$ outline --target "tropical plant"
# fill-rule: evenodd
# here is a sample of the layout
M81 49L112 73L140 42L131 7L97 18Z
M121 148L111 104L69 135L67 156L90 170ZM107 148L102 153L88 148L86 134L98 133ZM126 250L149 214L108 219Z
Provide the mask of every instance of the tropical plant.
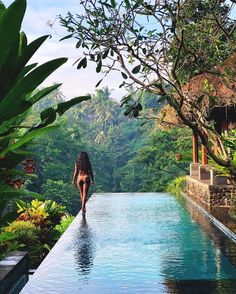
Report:
M118 168L114 175L120 186L119 191L131 191L135 192L138 191L147 192L151 191L156 192L164 191L170 181L179 176L188 174L188 167L191 160L191 155L189 158L190 140L191 135L188 129L177 129L179 128L162 131L157 131L155 129L149 132L149 136L133 157L127 163L127 164ZM182 161L177 161L175 157L176 154L181 152L182 156Z
M8 226L4 228L4 231L8 233L14 233L16 237L15 238L14 240L21 250L25 250L29 252L29 260L30 266L34 267L38 265L46 255L48 253L49 249L47 245L47 244L42 243L40 236L41 232L41 228L30 222L30 221L29 221L18 220L14 221ZM10 245L7 251L10 252L10 248L11 246Z
M15 220L17 221L14 221L8 226L4 228L4 231L7 232L11 232L17 235L17 242L31 246L38 242L40 232L40 228L36 226L36 225L29 221Z
M234 178L232 178L232 170L236 170L236 130L232 130L228 131L225 131L222 136L224 143L224 144L228 149L229 159L231 163L231 170L225 167L220 165L213 161L210 162L213 167L218 171L219 175L221 175L227 177L234 185Z
M9 252L17 250L21 248L21 244L19 244L16 240L17 236L15 233L9 232L4 232L4 231L0 233L0 260L4 258Z
M40 201L36 199L28 203L21 200L17 201L18 211L19 215L17 219L3 229L3 232L0 236L0 245L4 250L5 254L11 248L10 241L14 244L23 249L29 251L30 263L31 265L35 266L39 264L59 238L63 230L65 230L73 219L72 216L65 212L65 208L61 205L52 200ZM62 226L56 227L61 224Z
M121 72L122 82L120 86L127 88L131 86L135 89L144 89L151 93L159 95L159 100L168 104L183 124L189 127L193 132L199 136L202 143L206 148L210 157L219 165L227 168L236 181L236 171L228 154L222 137L217 130L211 118L211 111L216 105L221 106L221 99L215 86L211 84L210 80L220 76L221 83L233 94L228 98L229 103L235 104L235 90L232 86L235 81L235 67L222 65L233 54L235 61L235 53L236 29L233 11L236 1L216 0L193 0L147 1L125 0L119 1L113 0L102 1L86 0L81 2L83 13L68 13L67 17L61 17L61 24L66 27L69 33L68 37L74 37L76 41L76 48L83 47L83 54L78 60L77 69L83 69L91 62L96 63L96 72L103 72L105 77L114 70ZM142 110L141 101L133 101L129 94L121 103L128 106L124 114L137 117ZM209 81L206 77L199 86L201 94L192 95L185 82L193 81L193 77L203 73L210 75ZM218 146L218 153L214 153L213 146ZM220 63L223 67L217 67ZM208 110L204 105L208 104Z
M9 185L9 179L22 176L22 172L15 167L32 154L26 149L29 142L47 132L56 128L56 126L48 126L56 120L58 115L60 116L72 106L90 98L89 96L77 97L69 101L59 103L55 108L50 107L41 112L39 121L34 119L30 124L27 116L33 104L40 100L60 86L60 84L56 84L52 86L36 91L37 87L53 72L59 67L66 62L67 58L61 58L55 59L38 66L37 63L28 64L29 60L48 37L49 36L43 36L28 44L27 38L25 34L20 32L22 21L25 13L26 5L26 0L15 0L7 9L0 1L0 223L2 227L7 220L14 219L15 215L14 205L9 213L7 205L23 195L38 197L39 195L21 188L22 184L17 186L18 189Z
M186 177L182 176L180 177L178 177L173 180L168 184L166 188L166 192L168 192L174 194L179 194L179 193L184 191L186 186Z
M55 228L56 231L60 232L60 234L63 234L72 222L73 221L75 217L69 214L65 214L61 219L60 224L56 225Z
M45 183L42 186L42 194L45 199L51 199L65 206L67 211L72 214L75 215L78 213L81 207L81 201L79 193L77 189L76 189L72 186L70 182L65 182L61 180L57 180L47 179ZM65 163L61 161L61 163L62 169ZM71 174L72 172L72 166L71 168Z
M52 226L54 226L60 222L61 218L65 213L65 207L59 204L52 200L40 201L36 199L31 201L31 203L27 203L21 200L20 199L17 203L19 216L18 219L21 220L25 221L29 221L34 224L41 227L43 230L46 226L48 228L47 229Z

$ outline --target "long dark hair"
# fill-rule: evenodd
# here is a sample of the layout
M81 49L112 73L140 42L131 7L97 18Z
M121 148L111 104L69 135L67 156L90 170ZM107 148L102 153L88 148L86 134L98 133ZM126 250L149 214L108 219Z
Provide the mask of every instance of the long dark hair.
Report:
M86 172L90 170L91 169L91 165L87 152L82 151L78 156L77 161L76 159L76 163L78 170L82 171L86 171Z

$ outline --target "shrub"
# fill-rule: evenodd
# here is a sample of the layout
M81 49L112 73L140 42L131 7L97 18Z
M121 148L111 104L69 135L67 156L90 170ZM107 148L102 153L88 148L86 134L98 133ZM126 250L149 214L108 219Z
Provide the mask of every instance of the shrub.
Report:
M14 251L19 249L23 246L17 242L16 239L17 238L16 234L15 234L11 232L2 232L0 235L0 259L2 259L12 251Z
M55 230L59 231L61 235L63 234L72 222L73 221L75 217L69 214L67 214L63 216L59 225L56 225Z
M179 177L178 177L169 183L166 188L166 192L168 192L174 194L179 194L180 192L185 190L186 182L186 178L183 176Z
M17 221L13 221L9 226L5 227L4 231L7 232L11 232L15 234L18 242L28 246L34 245L34 244L38 243L38 239L40 232L40 228L38 227L34 224L29 221L15 220Z
M61 218L65 213L65 207L51 200L42 201L36 200L32 200L30 204L27 203L23 201L19 201L17 202L19 217L18 219L25 221L30 221L34 224L40 226L42 230L43 229L48 226L48 228L57 224L60 222Z

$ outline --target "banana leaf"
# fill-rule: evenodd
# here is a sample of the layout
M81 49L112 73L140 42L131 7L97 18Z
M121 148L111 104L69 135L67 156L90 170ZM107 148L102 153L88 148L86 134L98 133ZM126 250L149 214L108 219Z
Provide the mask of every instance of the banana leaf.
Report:
M40 136L48 132L57 128L59 127L57 126L50 126L40 129L32 130L32 131L26 134L17 141L11 145L4 149L0 151L0 156L4 156L9 152L11 152L26 144L27 143L32 140L39 136Z
M14 239L18 236L17 235L11 232L5 232L1 234L0 237L0 243L1 243L13 240Z
M15 116L18 111L17 110L21 103L25 99L25 95L33 91L53 72L59 67L67 61L67 58L60 58L47 62L40 66L36 68L16 84L4 98L0 104L0 122L5 121L3 120L9 119ZM14 105L14 108L11 106Z
M14 43L19 33L21 26L22 21L25 13L26 7L26 1L24 0L16 0L4 11L2 13L0 17L0 29L1 27L0 34L0 70L1 70L6 61ZM1 8L3 8L2 5Z
M72 99L68 101L64 102L58 104L56 109L55 109L51 107L43 111L40 116L41 116L41 123L37 126L32 128L32 130L38 129L46 126L52 123L56 120L57 114L58 113L60 117L62 115L69 109L73 106L77 104L90 99L92 97L90 96L81 96Z
M6 200L18 198L22 196L29 196L40 200L44 199L43 196L37 193L30 191L26 189L16 189L9 187L8 187L3 190L2 190L0 194L3 199L8 199ZM2 188L1 186L0 189Z
M90 99L92 97L90 96L82 96L74 98L69 101L63 102L58 104L56 111L60 116L64 114L68 109L77 104L83 102L81 101L86 101Z
M9 153L5 156L4 157L0 157L0 169L12 169L17 165L27 158L27 156L23 154L17 154L12 152L10 153Z
M16 210L11 210L13 211L7 212L7 213L2 215L0 218L0 225L1 223L0 227L4 227L5 226L9 223L15 220L18 216L18 214Z
M36 174L27 174L23 171L15 169L11 169L2 171L0 169L0 179L2 175L3 176L10 176L12 177L19 176L23 178L34 178L34 179L38 177Z
M6 9L6 8L2 1L0 1L0 17L2 14Z

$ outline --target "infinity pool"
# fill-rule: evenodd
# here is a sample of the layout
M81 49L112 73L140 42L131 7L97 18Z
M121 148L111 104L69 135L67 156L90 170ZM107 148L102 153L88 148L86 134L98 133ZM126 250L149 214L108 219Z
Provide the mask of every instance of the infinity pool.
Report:
M169 194L157 193L120 193L116 194L94 194L87 203L87 214L85 218L79 213L72 224L57 243L21 292L25 294L35 294L42 293L53 294L94 293L99 294L114 293L200 293L236 293L236 244L230 240L212 224L189 202L184 198L177 198Z

